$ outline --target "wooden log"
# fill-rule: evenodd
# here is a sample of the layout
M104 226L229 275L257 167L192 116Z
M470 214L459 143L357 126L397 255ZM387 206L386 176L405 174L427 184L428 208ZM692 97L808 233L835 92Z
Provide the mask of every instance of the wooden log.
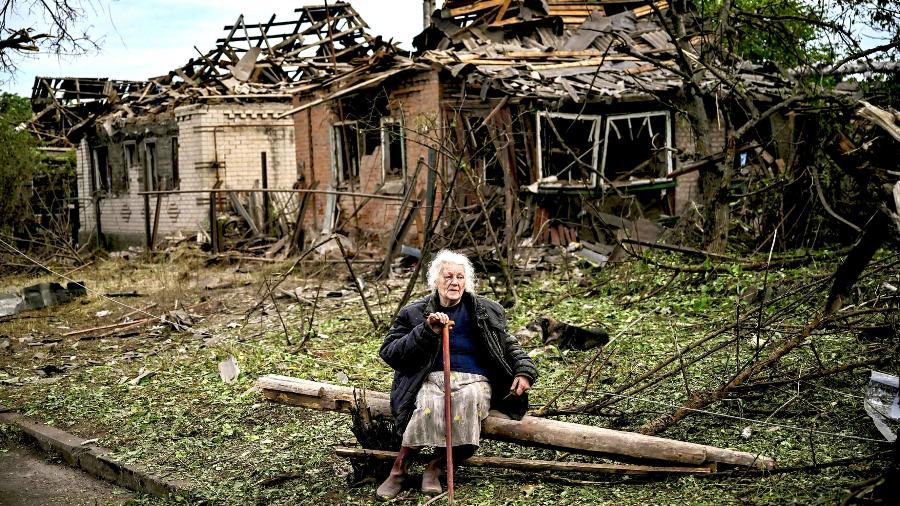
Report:
M774 461L766 456L646 435L529 416L519 421L489 415L482 424L482 435L487 438L523 444L592 454L615 455L631 458L674 462L695 465L717 463L765 469L773 469ZM257 385L268 400L284 404L329 411L350 412L356 403L354 395L361 396L364 390L278 375L268 375L257 379ZM373 415L391 416L389 396L381 392L366 390L365 395L368 406Z
M481 467L502 468L536 472L543 471L566 472L576 472L596 474L619 474L638 475L661 474L709 474L717 471L716 464L711 464L699 466L654 466L630 464L609 464L574 462L563 462L499 457L473 456L461 462L460 465L471 467ZM379 460L394 461L398 452L337 446L333 450L337 456L348 458L370 458ZM434 457L430 455L418 454L413 458L420 462L427 462Z

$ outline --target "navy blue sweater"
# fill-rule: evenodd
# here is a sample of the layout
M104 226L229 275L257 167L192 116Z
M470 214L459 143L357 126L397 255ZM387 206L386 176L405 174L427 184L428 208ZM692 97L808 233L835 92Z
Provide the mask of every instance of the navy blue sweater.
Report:
M438 303L435 312L444 312L455 324L450 331L450 339L451 371L471 373L488 376L488 364L486 355L487 351L483 343L477 338L470 313L465 303L461 302L450 308L441 307ZM443 353L438 353L432 371L443 371Z

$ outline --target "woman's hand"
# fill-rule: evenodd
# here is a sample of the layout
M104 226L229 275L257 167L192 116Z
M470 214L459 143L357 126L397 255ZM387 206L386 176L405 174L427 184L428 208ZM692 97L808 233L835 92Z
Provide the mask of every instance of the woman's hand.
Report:
M444 313L440 312L435 312L437 313L432 313L427 316L426 321L429 326L436 334L441 335L443 327L446 325L450 318Z
M510 389L510 393L517 396L520 396L524 393L529 390L531 386L531 382L527 377L523 376L516 376L514 380Z

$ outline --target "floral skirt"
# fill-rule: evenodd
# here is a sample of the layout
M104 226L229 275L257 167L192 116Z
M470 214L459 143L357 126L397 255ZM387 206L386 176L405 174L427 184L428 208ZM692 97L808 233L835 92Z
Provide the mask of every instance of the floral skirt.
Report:
M453 446L464 445L479 445L482 420L486 418L490 409L491 387L487 378L477 374L458 372L451 372L452 442ZM442 371L434 371L427 376L416 397L415 409L403 435L402 445L409 447L421 447L425 446L446 447L444 408L444 379Z

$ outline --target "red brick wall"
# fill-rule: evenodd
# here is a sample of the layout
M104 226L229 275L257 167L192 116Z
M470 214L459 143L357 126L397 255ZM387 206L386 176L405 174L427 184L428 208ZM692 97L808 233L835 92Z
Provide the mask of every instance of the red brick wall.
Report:
M402 121L405 134L407 184L411 184L420 156L427 164L429 147L439 144L441 125L439 111L440 84L436 72L428 71L388 82L383 90L370 90L362 93L387 93L389 116ZM332 101L319 104L294 115L297 165L307 184L317 180L319 190L337 186L332 173L332 144L330 132L333 124L338 121L337 103ZM357 238L375 242L374 246L385 246L399 214L402 202L398 200L370 199L351 222L351 228L356 229ZM361 153L359 185L353 190L363 193L378 193L399 197L403 197L403 188L398 185L378 191L381 180L381 154L379 149L375 155L365 156ZM326 213L327 196L319 194L314 196L313 205L306 217L305 222L308 232L321 232ZM343 217L349 217L364 199L358 197L340 196L338 202ZM413 195L422 195L424 205L424 191L427 179L427 170L423 166L417 179ZM416 220L405 242L421 245L420 220ZM299 95L294 97L295 107L331 92L325 91L315 95ZM424 218L424 207L419 213Z

